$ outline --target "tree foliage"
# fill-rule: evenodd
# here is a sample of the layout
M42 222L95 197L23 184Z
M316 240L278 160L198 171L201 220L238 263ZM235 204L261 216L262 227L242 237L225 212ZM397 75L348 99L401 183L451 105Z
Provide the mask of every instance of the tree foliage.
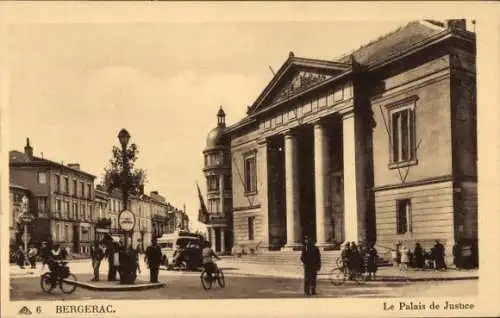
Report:
M112 149L112 157L109 161L108 165L104 170L103 185L107 192L110 193L115 189L124 189L127 197L130 195L141 195L144 191L144 184L146 180L146 172L142 169L135 168L135 163L138 158L139 149L133 142L125 151L125 158L121 149L115 146Z

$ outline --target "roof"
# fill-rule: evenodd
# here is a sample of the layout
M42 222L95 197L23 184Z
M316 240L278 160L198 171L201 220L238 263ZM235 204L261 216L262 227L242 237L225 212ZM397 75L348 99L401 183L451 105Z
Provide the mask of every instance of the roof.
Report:
M13 188L25 191L31 191L28 188L18 185L10 183L9 186L9 188Z
M370 69L389 61L394 58L419 48L452 32L445 24L431 20L423 20L421 21L412 21L385 35L359 48L331 61L323 61L311 59L298 58L291 54L277 73L252 105L249 110L254 111L257 105L262 102L265 97L283 74L279 73L288 68L291 63L311 63L318 64L323 63L324 66L335 67L341 68L346 65L353 65L353 62L366 67ZM227 128L225 134L235 131L252 123L255 119L255 114L249 111L243 119ZM469 33L474 36L471 32L452 30L457 34Z
M70 170L74 172L79 173L86 175L95 179L96 177L88 172L70 167L61 163L58 163L47 159L34 156L30 159L25 153L15 150L9 151L9 165L28 165L32 164L34 165L38 164L45 165L49 165L53 167L62 168Z
M440 33L446 32L447 28L433 21L413 21L363 46L338 60L340 63L348 63L352 54L358 63L365 65L371 65L376 64L394 55L402 52Z

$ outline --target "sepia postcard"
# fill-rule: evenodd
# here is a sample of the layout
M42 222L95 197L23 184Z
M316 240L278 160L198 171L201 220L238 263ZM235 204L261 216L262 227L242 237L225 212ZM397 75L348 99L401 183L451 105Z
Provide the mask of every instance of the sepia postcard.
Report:
M255 317L286 317L499 316L498 190L499 182L499 32L498 5L490 3L253 2L7 2L0 4L1 134L1 317Z

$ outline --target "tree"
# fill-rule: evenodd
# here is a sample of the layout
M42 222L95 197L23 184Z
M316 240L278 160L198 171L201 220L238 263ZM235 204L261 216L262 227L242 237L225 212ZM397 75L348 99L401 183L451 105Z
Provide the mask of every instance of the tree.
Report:
M103 178L103 185L107 192L110 193L115 189L122 189L124 192L125 202L128 202L128 198L131 194L133 196L142 195L144 191L144 184L146 180L146 170L134 168L135 162L138 158L139 149L133 142L130 146L123 151L119 148L113 145L112 152L112 157L109 161L109 165L104 170L105 172Z

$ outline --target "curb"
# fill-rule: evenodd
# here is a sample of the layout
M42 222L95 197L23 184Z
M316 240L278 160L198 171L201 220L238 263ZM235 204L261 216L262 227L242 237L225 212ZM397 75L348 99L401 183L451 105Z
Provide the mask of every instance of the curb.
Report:
M105 286L99 286L89 283L77 281L71 281L65 280L66 283L72 284L85 289L97 291L136 291L152 289L156 289L165 287L167 285L164 283L148 283L132 285L127 285Z

